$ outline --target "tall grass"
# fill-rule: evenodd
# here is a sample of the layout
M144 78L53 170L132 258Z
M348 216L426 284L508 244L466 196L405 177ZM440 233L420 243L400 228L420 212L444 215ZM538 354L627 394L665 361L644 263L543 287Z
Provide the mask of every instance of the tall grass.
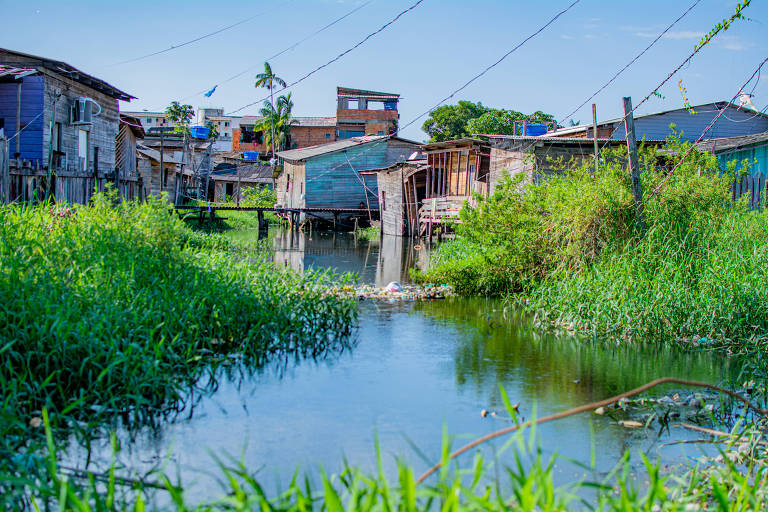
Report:
M714 156L695 152L682 164L657 196L648 193L682 157L690 145L672 137L663 149L643 148L641 152L642 180L646 192L645 207L646 233L635 229L635 211L626 167L626 149L603 152L601 170L592 177L590 167L564 165L558 174L531 183L520 176L507 179L491 197L480 200L477 207L462 210L463 223L457 229L462 238L440 248L431 268L418 279L452 283L460 294L504 295L535 315L540 325L601 337L693 341L743 341L768 335L768 310L762 306L768 298L766 279L768 256L763 249L768 243L768 218L763 211L747 211L742 202L731 203L729 185L734 175L746 171L749 167L720 169Z
M4 360L0 370L0 386L4 399L4 412L13 411L25 421L46 407L54 414L95 422L120 413L139 417L175 410L194 384L231 353L256 364L276 353L317 354L343 341L357 313L352 301L327 294L325 284L335 278L329 274L307 272L304 276L276 268L266 261L238 261L225 252L227 241L219 237L203 237L190 231L161 202L113 204L113 197L98 196L91 207L13 206L0 208L0 351Z

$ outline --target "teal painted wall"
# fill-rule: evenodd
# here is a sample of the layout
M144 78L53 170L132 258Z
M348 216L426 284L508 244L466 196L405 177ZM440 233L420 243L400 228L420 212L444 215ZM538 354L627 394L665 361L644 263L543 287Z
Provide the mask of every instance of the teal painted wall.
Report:
M748 160L751 165L750 173L753 175L762 174L768 176L768 143L763 144L733 152L718 155L718 161L722 169L726 169L729 162L737 160L737 169L740 168L743 161Z
M349 148L345 151L321 155L307 160L305 166L306 174L305 193L306 207L311 208L333 207L338 208L358 208L361 202L366 204L366 194L361 179L365 182L368 189L368 205L373 209L378 209L378 196L377 177L373 175L361 176L355 171L359 171L382 168L404 159L416 146L403 149L402 144L378 141Z

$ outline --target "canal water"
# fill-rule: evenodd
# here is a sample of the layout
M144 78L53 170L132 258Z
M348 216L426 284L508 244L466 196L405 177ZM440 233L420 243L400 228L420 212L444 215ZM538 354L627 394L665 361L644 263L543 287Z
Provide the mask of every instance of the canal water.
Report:
M146 428L122 443L121 462L139 473L161 464L169 474L181 474L192 500L218 497L213 458L237 460L253 471L268 490L285 489L296 468L315 474L320 466L331 474L342 470L344 461L372 472L376 468L375 441L380 443L385 468L393 472L397 458L406 459L418 474L439 458L444 431L456 446L508 425L499 387L503 387L524 418L546 415L610 396L665 375L719 383L728 372L725 360L708 353L683 353L656 346L623 346L538 334L498 301L481 299L449 299L431 302L361 301L359 319L349 347L319 360L279 361L253 372L237 373L221 379L215 392L203 397L183 418L157 428ZM638 451L671 466L699 458L702 444L664 445L693 435L677 427L658 435L657 430L626 429L608 416L583 414L538 427L536 440L545 458L557 454L560 458L555 473L558 483L572 482L589 475L573 461L589 465L593 456L598 476L612 468L627 449L639 463ZM274 229L268 237L275 263L302 271L309 268L329 268L358 274L361 282L381 286L393 280L408 281L408 268L424 264L427 251L402 238L390 237L372 241L358 240L352 235L334 233L294 234ZM512 452L497 454L501 463L513 464ZM491 458L504 441L486 447ZM93 452L109 453L106 440ZM255 233L241 232L231 236L256 237ZM499 414L482 417L483 409Z

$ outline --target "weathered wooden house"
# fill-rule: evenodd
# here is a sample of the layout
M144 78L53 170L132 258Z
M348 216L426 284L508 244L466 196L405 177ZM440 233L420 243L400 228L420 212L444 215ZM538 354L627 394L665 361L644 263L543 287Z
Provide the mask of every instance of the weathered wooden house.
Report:
M665 140L672 132L670 126L674 125L676 130L682 134L682 140L695 141L721 112L723 113L710 130L704 135L704 139L722 138L755 134L768 131L768 114L723 101L692 106L693 114L686 108L682 108L642 115L635 115L634 120L637 140ZM599 138L626 140L626 134L623 117L597 123L597 134ZM570 127L548 132L546 136L570 138L593 138L594 125L590 124Z
M0 125L6 136L13 139L8 150L10 157L18 162L16 168L28 170L11 178L11 187L15 187L17 192L44 185L57 199L73 202L87 202L95 181L101 187L106 180L122 181L124 186L135 187L135 176L127 175L124 167L116 177L115 172L118 167L115 142L119 132L119 101L130 101L134 97L95 77L85 73L64 62L0 48ZM35 173L28 173L29 169L36 169Z
M162 159L159 151L143 145L140 142L137 146L138 164L138 172L142 179L143 191L144 197L151 195L158 198L164 193L169 200L173 200L176 188L176 180L179 172L181 161L174 156L172 152L165 152Z
M412 155L408 159L384 168L370 171L377 179L383 233L401 236L431 233L434 228L444 229L447 224L457 221L459 212L466 201L471 201L474 193L486 195L488 187L488 178L491 156L489 143L478 139L465 138L456 140L421 145L421 151Z
M577 165L595 162L594 139L554 137L546 136L531 137L500 135L488 135L491 146L490 170L488 178L488 193L493 193L500 180L506 175L513 176L523 172L532 180L540 179L563 170L565 165ZM626 146L626 141L612 138L597 138L599 149L609 147L613 148ZM663 145L663 140L646 140L645 144Z
M271 189L273 185L273 168L269 166L256 165L250 164L220 164L211 174L211 180L213 184L213 198L215 202L223 202L230 201L238 203L243 199L243 195L246 189L256 187L265 187Z
M418 199L414 199L414 191L421 192L423 201L424 183L428 166L426 158L420 152L412 154L408 159L384 168L364 171L360 174L376 177L379 197L381 228L382 234L388 235L403 236L412 233L416 228L418 205Z
M278 154L284 165L283 170L276 182L277 205L287 208L312 208L332 210L357 209L379 210L376 176L362 175L361 171L383 168L405 159L420 147L418 143L394 136L367 136L348 139L311 147L280 152ZM333 218L331 214L325 215L318 211L319 216Z
M740 168L745 161L750 165L749 170L752 175L762 174L768 177L768 131L759 134L713 139L701 142L697 145L697 149L716 155L721 168L725 171L731 163Z

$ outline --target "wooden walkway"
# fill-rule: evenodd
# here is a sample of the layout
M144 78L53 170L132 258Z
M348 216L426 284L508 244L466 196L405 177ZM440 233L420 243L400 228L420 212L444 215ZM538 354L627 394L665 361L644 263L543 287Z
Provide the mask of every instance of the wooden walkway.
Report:
M295 208L273 207L230 206L211 204L206 206L188 205L181 205L173 207L178 211L184 211L197 212L197 219L201 224L207 214L210 220L214 220L216 211L246 211L257 212L260 226L267 225L263 216L264 212L273 212L284 217L292 227L298 227L300 215L304 214L323 221L330 222L332 221L320 214L332 214L334 228L337 224L344 225L338 221L341 215L352 217L366 217L379 218L379 209L373 209L323 208Z

